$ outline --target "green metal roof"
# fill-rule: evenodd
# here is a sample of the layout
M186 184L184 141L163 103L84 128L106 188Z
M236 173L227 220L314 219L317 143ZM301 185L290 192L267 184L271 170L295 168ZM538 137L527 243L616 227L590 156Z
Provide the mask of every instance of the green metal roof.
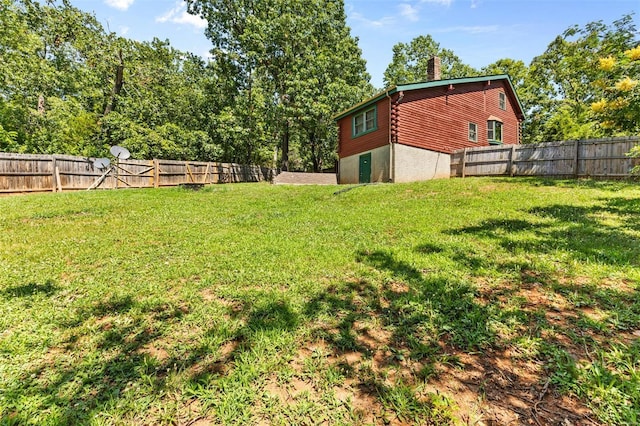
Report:
M384 98L399 92L417 90L451 85L491 81L498 80L506 80L509 88L517 102L519 111L515 112L520 118L524 118L524 110L511 81L510 77L506 74L499 75L494 75L474 77L458 78L431 81L397 85L385 90L362 102L334 116L334 120L339 120L359 110L366 108Z

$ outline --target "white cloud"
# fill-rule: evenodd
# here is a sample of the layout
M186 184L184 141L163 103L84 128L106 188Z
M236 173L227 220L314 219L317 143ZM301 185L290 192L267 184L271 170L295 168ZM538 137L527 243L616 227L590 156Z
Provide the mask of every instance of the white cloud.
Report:
M498 25L491 25L487 26L460 26L450 27L432 30L432 32L437 33L447 33L456 32L472 34L476 34L491 33L499 31L500 29Z
M396 23L396 18L389 16L380 18L376 20L367 18L361 14L357 12L353 12L351 15L351 19L364 25L368 27L377 28L381 28L390 26Z
M419 12L418 8L414 7L409 4L405 3L399 5L400 11L400 15L407 19L411 21L416 22L419 20Z
M105 2L108 6L121 10L125 11L133 4L135 0L105 0Z
M421 0L421 3L432 3L441 5L446 6L450 6L453 2L455 0Z
M186 9L186 5L180 0L175 6L163 15L156 18L156 22L164 23L168 22L193 26L199 29L203 29L207 27L207 21L197 16L189 14Z
M120 28L120 35L125 36L127 35L130 29L129 27L124 26Z

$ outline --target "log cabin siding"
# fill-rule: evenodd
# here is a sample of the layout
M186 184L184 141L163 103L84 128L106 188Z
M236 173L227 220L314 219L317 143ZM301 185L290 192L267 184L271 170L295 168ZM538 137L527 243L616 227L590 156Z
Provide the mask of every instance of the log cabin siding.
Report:
M518 144L520 140L520 124L524 117L523 110L508 75L498 75L441 80L400 85L388 89L335 116L338 126L339 183L358 183L361 171L361 155L371 154L371 168L381 173L372 173L371 179L376 182L425 180L449 175L449 154L460 148L484 146L489 145L487 130L489 120L501 121L502 125L502 144ZM353 121L355 117L376 106L376 130L353 137ZM469 123L476 124L477 141L469 141ZM500 93L504 94L505 108L500 107Z
M505 81L496 81L470 83L417 90L405 93L397 108L397 141L401 144L450 154L455 150L467 147L485 146L489 145L487 137L487 122L492 116L500 119L503 123L503 144L519 144L519 121L515 113L517 100L513 98L505 87ZM468 122L477 124L477 142L468 141ZM506 110L501 109L499 105L499 93L506 93Z
M385 97L375 103L377 115L377 130L359 136L353 137L353 114L348 115L338 121L339 134L338 145L338 153L340 158L348 157L355 154L372 150L383 146L389 144L389 99Z

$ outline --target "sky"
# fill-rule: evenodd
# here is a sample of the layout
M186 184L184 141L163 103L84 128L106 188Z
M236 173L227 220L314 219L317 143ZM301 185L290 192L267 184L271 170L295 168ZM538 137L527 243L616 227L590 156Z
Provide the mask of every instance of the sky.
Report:
M374 87L383 88L383 73L391 61L393 46L400 42L408 43L415 37L428 34L444 48L451 50L465 63L475 68L481 68L503 58L522 60L528 65L534 57L543 53L554 38L573 25L583 26L590 22L602 20L607 25L627 14L634 13L634 21L640 29L640 0L400 0L345 0L347 22L353 36L357 37ZM121 36L141 41L149 41L156 37L163 40L168 39L174 48L207 57L211 44L204 34L206 22L186 12L186 3L182 0L71 0L72 5L91 13L109 30Z

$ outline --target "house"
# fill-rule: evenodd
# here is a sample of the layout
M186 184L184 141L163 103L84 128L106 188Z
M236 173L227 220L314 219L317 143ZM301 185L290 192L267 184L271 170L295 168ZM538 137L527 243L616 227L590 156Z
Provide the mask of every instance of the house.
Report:
M450 154L457 149L498 144L520 144L520 125L524 118L523 109L508 75L497 75L439 80L439 58L433 58L429 64L429 80L425 82L399 85L388 89L341 113L336 118L338 129L338 183L407 182L450 177Z

